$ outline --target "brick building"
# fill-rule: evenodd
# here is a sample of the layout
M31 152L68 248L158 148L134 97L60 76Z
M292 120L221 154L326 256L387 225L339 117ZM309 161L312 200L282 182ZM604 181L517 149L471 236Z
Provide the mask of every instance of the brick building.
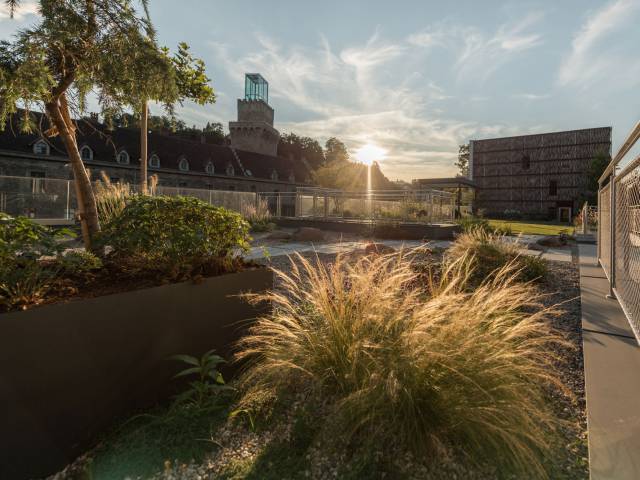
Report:
M269 192L282 192L295 191L297 186L306 184L310 178L310 171L305 162L295 158L278 156L276 152L279 134L273 127L273 110L268 104L268 97L245 92L246 98L238 101L238 122L230 122L232 134L230 145L214 145L199 139L190 139L169 134L152 132L148 136L148 173L157 175L161 186L222 190ZM140 167L140 134L138 129L118 128L111 130L96 120L78 123L77 141L81 156L94 181L104 172L114 181L138 184ZM19 134L18 118L12 118L0 134L0 176L71 179L72 175L63 145L58 137L47 138L38 134ZM41 131L48 127L44 120Z
M603 127L569 131L479 140L471 140L470 145L470 177L476 186L475 208L484 210L488 216L496 217L519 213L528 218L568 220L579 210L579 198L588 188L588 170L593 159L599 154L611 155L611 127Z

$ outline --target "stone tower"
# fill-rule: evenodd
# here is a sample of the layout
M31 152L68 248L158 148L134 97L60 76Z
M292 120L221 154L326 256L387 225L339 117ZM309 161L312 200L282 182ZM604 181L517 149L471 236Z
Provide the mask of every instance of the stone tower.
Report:
M274 110L268 105L268 82L259 74L245 74L245 98L237 100L237 108L238 116L237 121L229 123L231 146L237 149L273 156L277 156L277 148L280 137L279 132L273 127L274 117Z

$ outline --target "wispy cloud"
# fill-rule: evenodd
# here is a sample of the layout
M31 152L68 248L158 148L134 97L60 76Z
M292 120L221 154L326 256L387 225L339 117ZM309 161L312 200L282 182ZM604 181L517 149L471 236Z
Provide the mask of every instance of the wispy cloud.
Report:
M573 39L571 51L558 72L558 83L562 86L574 85L585 88L606 80L608 85L623 85L627 86L640 84L640 61L637 54L637 44L632 44L624 40L628 30L637 28L638 15L640 11L640 0L616 0L610 2L600 9L591 13ZM638 40L629 34L626 39L631 38L633 42Z
M533 101L542 100L550 98L551 94L547 94L525 93L517 93L512 95L513 98L526 100Z
M382 169L392 177L413 178L417 176L442 176L456 173L453 164L458 144L475 135L490 131L512 133L512 129L500 125L482 126L475 123L446 117L439 105L444 105L455 97L446 89L421 73L410 60L423 45L417 45L417 41L389 42L376 32L364 44L352 44L336 51L323 36L315 47L285 46L261 34L257 38L262 48L244 56L234 57L229 46L218 43L211 44L216 60L231 77L240 78L246 71L261 71L270 82L270 93L276 109L276 127L283 131L294 131L299 134L312 136L322 141L332 136L339 136L353 151L368 142L375 142L389 151Z

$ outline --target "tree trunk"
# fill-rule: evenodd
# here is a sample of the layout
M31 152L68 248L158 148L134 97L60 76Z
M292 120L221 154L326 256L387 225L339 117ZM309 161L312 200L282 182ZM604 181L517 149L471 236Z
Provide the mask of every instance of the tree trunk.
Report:
M148 151L147 136L148 138L148 105L147 100L144 100L142 105L140 125L141 143L141 191L143 195L147 194L148 187L147 182L147 173Z
M46 104L46 110L63 142L72 168L77 197L78 216L80 221L83 239L85 247L88 251L92 251L92 241L96 233L100 231L97 209L95 198L90 180L79 153L75 136L75 131L64 95L58 99Z

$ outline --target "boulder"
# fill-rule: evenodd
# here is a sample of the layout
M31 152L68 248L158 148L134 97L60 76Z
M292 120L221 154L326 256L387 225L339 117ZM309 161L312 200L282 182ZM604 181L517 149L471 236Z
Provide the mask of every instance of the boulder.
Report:
M317 228L309 227L301 227L292 235L291 239L295 241L306 242L322 241L325 239L325 235L323 231Z
M543 246L550 247L560 247L564 245L566 245L566 240L565 238L563 243L563 239L558 236L547 236L537 240L538 244Z
M378 254L383 255L393 253L396 251L393 247L388 246L381 243L372 242L365 246L365 254Z
M265 237L266 239L273 240L291 240L292 236L292 234L284 231L274 231Z

